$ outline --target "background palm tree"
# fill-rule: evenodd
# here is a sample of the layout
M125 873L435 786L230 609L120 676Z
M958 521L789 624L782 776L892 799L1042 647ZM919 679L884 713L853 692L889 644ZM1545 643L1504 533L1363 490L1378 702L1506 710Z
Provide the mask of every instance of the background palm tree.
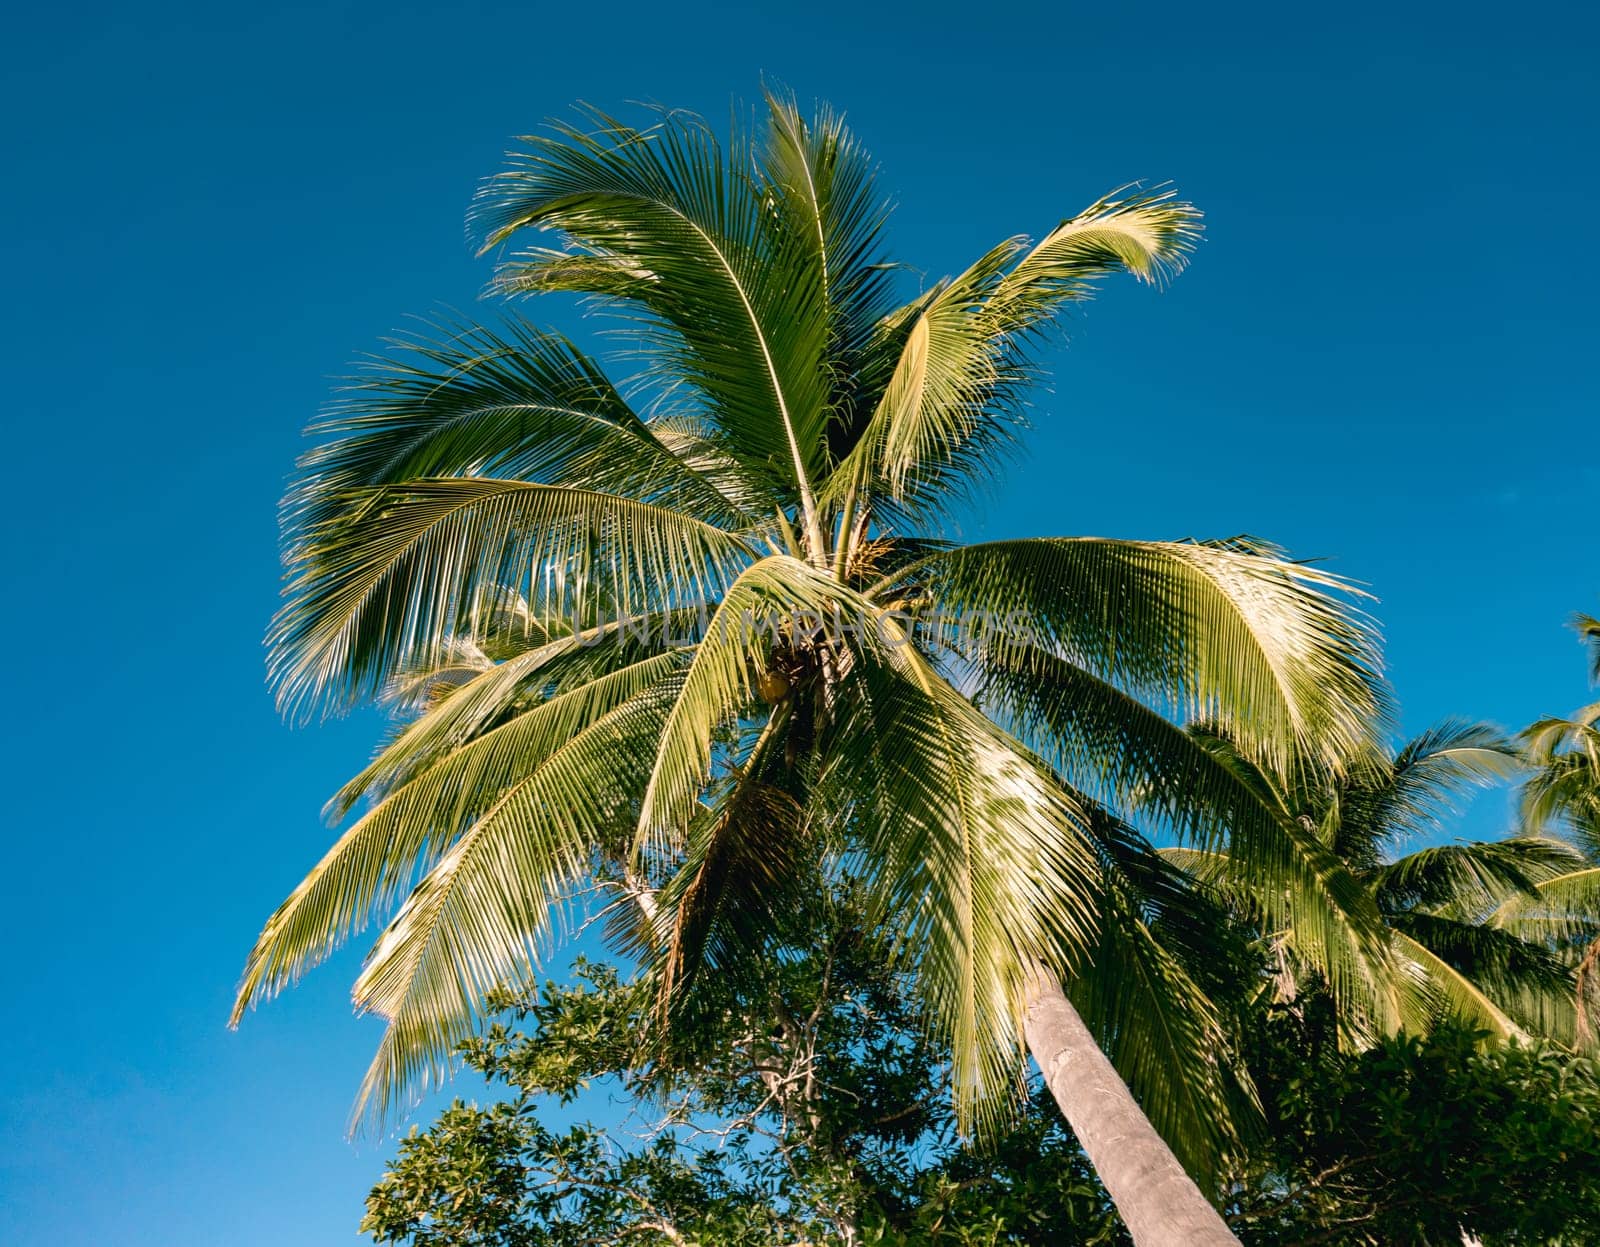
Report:
M503 330L452 325L379 361L323 423L284 507L289 598L271 630L272 676L288 713L372 697L399 679L428 705L331 804L336 819L372 802L270 920L249 957L235 1013L290 982L377 914L400 903L355 986L356 1002L391 1021L362 1093L372 1110L439 1074L491 986L525 981L573 895L598 880L631 898L613 912L612 935L648 959L666 1033L691 1003L699 968L756 975L774 954L772 911L817 865L859 878L879 921L889 922L951 1049L960 1115L980 1127L1014 1105L1025 1041L1140 1243L1233 1241L1105 1059L1062 983L1070 978L1101 1033L1123 1035L1125 1067L1180 1147L1204 1137L1213 1069L1204 999L1156 938L1157 915L1115 901L1138 842L1116 846L1100 800L1217 848L1276 882L1268 908L1351 1008L1382 1023L1397 1014L1381 929L1368 894L1318 838L1272 813L1175 720L1201 714L1274 766L1306 758L1335 775L1371 749L1384 710L1374 634L1336 595L1345 583L1258 543L1051 538L951 547L937 536L950 509L993 474L1018 430L1042 335L1105 274L1158 282L1182 267L1199 215L1166 191L1103 199L1031 243L1012 238L905 302L880 247L887 211L866 158L837 117L770 96L763 123L719 143L700 120L673 112L642 131L595 112L536 138L482 191L473 218L504 255L499 290L579 292L618 316L637 375L620 388L570 340L514 319ZM1093 985L1129 971L1140 989L1118 1005Z
M1521 734L1526 760L1533 770L1522 790L1522 817L1529 830L1560 836L1573 844L1583 860L1569 872L1540 882L1531 894L1510 897L1492 919L1497 927L1545 945L1575 964L1576 1023L1580 1040L1592 1041L1600 1013L1600 842L1600 703L1593 703L1565 717L1539 719ZM1600 620L1578 613L1571 622L1590 652L1589 671L1591 684L1600 684Z
M1467 791L1523 773L1519 746L1489 725L1449 720L1337 777L1299 766L1289 779L1275 778L1219 733L1197 730L1213 751L1244 777L1283 820L1298 822L1333 852L1368 890L1387 930L1411 1028L1421 1030L1447 1015L1503 1040L1535 1033L1572 1045L1577 1024L1572 1006L1572 971L1539 942L1524 940L1497 920L1504 906L1534 899L1539 886L1584 864L1582 856L1562 840L1528 834L1500 840L1434 844L1404 852L1406 845L1440 837ZM1224 857L1179 847L1165 856L1241 898L1248 914L1255 908L1256 882ZM1279 967L1275 991L1289 1000L1310 985L1294 928L1258 927ZM1358 1033L1361 1019L1345 1019Z

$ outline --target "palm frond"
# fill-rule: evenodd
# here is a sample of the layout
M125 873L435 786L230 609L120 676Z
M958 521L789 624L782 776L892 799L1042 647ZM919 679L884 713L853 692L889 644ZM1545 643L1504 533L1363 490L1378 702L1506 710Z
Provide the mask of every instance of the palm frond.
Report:
M1419 981L1418 988L1427 994L1431 1007L1439 1013L1485 1031L1498 1040L1527 1039L1527 1033L1496 1004L1494 1000L1472 980L1411 936L1396 931L1394 939L1398 954L1410 962Z
M390 1024L362 1087L355 1115L383 1116L403 1093L424 1090L444 1077L454 1046L469 1033L484 996L498 985L527 982L536 967L539 941L548 938L559 904L591 867L595 846L621 829L644 782L647 744L657 730L668 699L657 686L626 700L576 734L504 789L423 878L374 947L353 991L357 1008L381 1014Z
M905 566L884 587L929 596L938 609L938 626L958 641L982 626L991 653L1003 653L1007 645L1061 655L1108 681L1192 719L1211 720L1282 773L1305 757L1338 772L1372 751L1386 708L1377 639L1367 619L1332 595L1352 588L1338 576L1276 556L1254 543L1130 542L1096 538L997 541L959 548Z
M481 189L472 216L492 248L529 227L556 231L564 246L560 251L529 251L513 257L502 272L501 288L517 290L572 290L629 302L644 311L660 368L697 388L729 451L743 463L787 465L789 492L813 516L810 482L820 472L829 410L826 293L814 253L767 246L770 187L754 176L755 154L747 138L735 133L726 153L702 120L681 112L663 113L658 124L641 131L591 108L583 116L592 129L552 122L549 134L524 137L525 149Z
M1205 880L1235 895L1247 891L1267 929L1294 929L1302 962L1329 981L1345 1014L1379 1030L1391 1027L1398 1015L1382 920L1366 889L1282 802L1269 778L1227 741L1192 729L1187 731L1108 682L1050 652L1006 639L976 646L979 703L1073 781L1125 810L1169 829L1226 866Z
M1427 847L1378 868L1365 876L1381 906L1392 914L1422 906L1433 908L1446 907L1465 918L1483 915L1516 894L1532 894L1536 884L1578 868L1585 859L1562 841L1537 837L1519 837L1500 841L1459 843Z
M1531 892L1514 895L1503 902L1489 919L1491 925L1506 930L1527 940L1559 946L1586 944L1600 937L1600 867L1575 870L1535 884Z
M935 1024L951 1045L953 1085L960 1122L984 1129L1010 1111L1020 1090L1023 997L1026 983L1039 964L1062 976L1081 966L1095 923L1097 884L1083 804L1016 741L996 728L908 648L908 666L862 660L853 664L840 685L813 808L823 825L850 827L855 845L847 867L864 881L878 921L893 921Z
M422 873L429 872L465 831L500 803L503 794L550 759L565 743L683 670L688 655L668 651L539 702L485 731L462 733L458 702L481 691L465 690L420 721L387 752L400 755L400 763L382 754L368 769L366 787L378 787L378 776L404 780L390 785L383 800L352 824L266 923L247 961L231 1018L235 1025L247 1008L297 980L388 905ZM418 762L418 739L441 737L455 745ZM500 668L479 679L491 687ZM347 808L348 788L334 804Z
M751 520L712 480L675 456L629 406L598 365L563 336L510 317L501 331L473 324L426 323L420 332L394 341L394 353L372 359L366 374L347 379L343 396L309 432L327 439L303 456L297 479L284 502L284 528L292 533L314 530L346 506L351 491L433 477L484 476L572 486L668 506L708 521L736 527Z
M1391 919L1398 935L1424 948L1470 984L1472 989L1514 1021L1518 1031L1547 1036L1565 1044L1573 1043L1576 1022L1573 970L1547 949L1501 928L1413 911ZM1444 988L1443 1003L1453 1008L1468 1007L1463 1020L1473 1021L1473 1011L1482 1005L1469 999L1469 993L1432 965L1427 965L1431 981ZM1403 944L1401 952L1417 960L1414 944Z
M1600 684L1600 619L1583 613L1574 613L1570 624L1578 634L1580 640L1589 650L1589 676L1591 683Z
M376 690L405 667L436 660L454 636L472 631L471 610L484 584L519 593L542 615L578 619L587 614L641 615L712 596L753 552L738 538L708 523L663 507L585 490L510 480L471 477L426 479L361 492L348 499L348 510L318 527L291 549L287 599L269 634L271 680L286 711L303 711L314 703Z
M898 504L928 504L986 465L986 451L1017 417L1005 409L1014 401L1002 391L1008 377L1013 384L1020 379L1008 364L1006 341L983 315L983 307L1021 246L1011 239L986 253L972 267L887 319L879 326L880 347L894 350L894 362L880 398L823 492L825 501L837 502L875 490Z
M1261 1114L1247 1070L1230 1058L1230 1045L1221 1017L1198 979L1202 976L1224 982L1242 971L1243 951L1224 910L1204 889L1150 847L1136 831L1100 810L1090 819L1101 853L1105 884L1096 941L1078 976L1069 985L1069 995L1151 1120L1191 1175L1206 1187L1244 1136L1256 1128Z
M779 925L777 909L793 902L789 895L802 849L803 807L787 792L762 778L780 744L785 709L779 708L762 731L748 758L688 827L683 859L665 886L656 893L653 933L659 1015L670 1011L703 965L729 975L761 962L768 952L767 938Z
M987 311L1009 331L1030 330L1068 301L1083 299L1092 293L1093 281L1123 271L1152 284L1161 284L1181 271L1201 231L1201 214L1166 187L1138 191L1120 200L1109 196L1061 223L1026 254L998 287Z
M1492 725L1448 718L1428 729L1399 748L1392 761L1371 766L1338 782L1339 823L1335 841L1335 850L1359 871L1376 867L1394 845L1433 833L1442 820L1457 813L1470 792L1513 777L1524 769L1520 751L1512 740Z

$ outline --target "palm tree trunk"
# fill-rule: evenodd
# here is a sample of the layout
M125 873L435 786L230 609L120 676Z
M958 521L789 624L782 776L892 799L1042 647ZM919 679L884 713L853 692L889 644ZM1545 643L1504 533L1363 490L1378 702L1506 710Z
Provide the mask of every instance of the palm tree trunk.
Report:
M1150 1123L1066 995L1056 976L1040 971L1029 985L1025 1023L1027 1045L1056 1101L1127 1226L1136 1247L1238 1247L1238 1241Z

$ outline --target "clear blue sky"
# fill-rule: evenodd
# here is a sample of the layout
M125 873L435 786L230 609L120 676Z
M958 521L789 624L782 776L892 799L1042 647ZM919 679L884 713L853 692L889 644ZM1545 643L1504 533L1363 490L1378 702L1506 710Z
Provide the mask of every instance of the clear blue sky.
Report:
M486 272L462 241L467 196L514 136L578 100L654 99L721 117L766 74L848 110L901 204L892 237L900 257L938 276L1013 231L1038 232L1129 178L1171 178L1208 213L1208 240L1169 293L1116 289L1080 320L1025 460L965 532L1175 536L1262 533L1374 586L1408 727L1456 712L1517 724L1583 699L1581 656L1561 622L1574 609L1600 610L1597 316L1596 18L1587 4L1298 6L1042 4L788 6L612 3L579 5L30 5L8 16L0 99L7 444L5 822L8 856L0 995L0 1241L21 1247L346 1244L388 1145L347 1145L342 1125L377 1029L349 1015L349 956L229 1033L222 1026L238 967L259 922L326 845L320 802L368 753L371 718L294 732L279 724L264 688L260 638L276 597L275 501L329 377L408 314L471 303Z

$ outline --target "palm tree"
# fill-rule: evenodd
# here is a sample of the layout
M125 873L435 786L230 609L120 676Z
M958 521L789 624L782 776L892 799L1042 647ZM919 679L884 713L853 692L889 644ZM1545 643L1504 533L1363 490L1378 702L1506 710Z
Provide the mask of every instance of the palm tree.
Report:
M1525 759L1533 770L1522 791L1523 824L1534 832L1558 835L1571 842L1584 858L1575 869L1539 883L1531 894L1510 897L1493 918L1496 926L1545 945L1575 961L1576 1032L1583 1043L1593 1041L1595 1016L1600 1016L1600 858L1600 705L1600 701L1579 709L1567 718L1549 717L1537 721L1521 733ZM1590 650L1590 683L1600 684L1600 620L1578 613L1571 623Z
M336 820L370 803L268 922L247 962L234 1019L399 902L354 988L357 1005L390 1019L361 1100L373 1112L439 1075L492 985L525 979L579 890L598 881L629 900L612 914L612 934L648 959L667 1028L702 970L758 974L771 947L772 910L817 861L858 878L903 950L954 1054L953 1083L962 1120L979 1129L1015 1104L1026 1044L1140 1244L1234 1242L1100 1049L1074 998L1125 1041L1124 1067L1171 1139L1203 1134L1209 1056L1203 1006L1151 935L1151 914L1101 921L1117 885L1098 798L1240 859L1279 882L1271 909L1354 1009L1393 1019L1381 925L1364 891L1315 837L1277 819L1174 720L1203 714L1267 760L1307 757L1334 773L1370 749L1384 709L1375 638L1338 578L1259 543L1051 538L953 546L937 536L951 509L992 476L1018 433L1044 335L1108 274L1157 283L1180 270L1199 229L1197 212L1165 191L1128 190L1061 222L1034 244L1013 237L906 302L880 246L887 213L867 158L836 116L772 96L763 123L721 145L701 121L675 112L640 130L598 113L534 138L480 194L473 219L503 257L496 288L509 293L576 292L618 319L636 375L621 387L569 339L512 318L504 329L450 325L379 360L322 423L284 507L289 587L270 635L271 675L286 713L341 707L404 682L430 706L334 799ZM1126 967L1142 987L1120 1007L1104 985Z
M1536 1034L1572 1044L1575 1036L1571 970L1539 943L1523 939L1497 921L1502 908L1535 898L1540 885L1567 874L1584 859L1563 841L1529 834L1498 840L1435 844L1400 852L1406 845L1437 837L1470 789L1521 774L1521 753L1517 745L1489 725L1451 720L1436 725L1399 748L1335 777L1301 766L1288 779L1273 776L1220 734L1197 729L1195 734L1251 784L1283 820L1299 822L1338 857L1369 891L1386 927L1406 992L1405 1019L1413 1029L1426 1029L1439 1017L1450 1015L1502 1040ZM1257 882L1222 856L1184 847L1163 851L1169 860L1239 897L1248 916L1256 909ZM1305 990L1307 977L1294 929L1261 931L1280 969L1275 988L1281 1000Z

